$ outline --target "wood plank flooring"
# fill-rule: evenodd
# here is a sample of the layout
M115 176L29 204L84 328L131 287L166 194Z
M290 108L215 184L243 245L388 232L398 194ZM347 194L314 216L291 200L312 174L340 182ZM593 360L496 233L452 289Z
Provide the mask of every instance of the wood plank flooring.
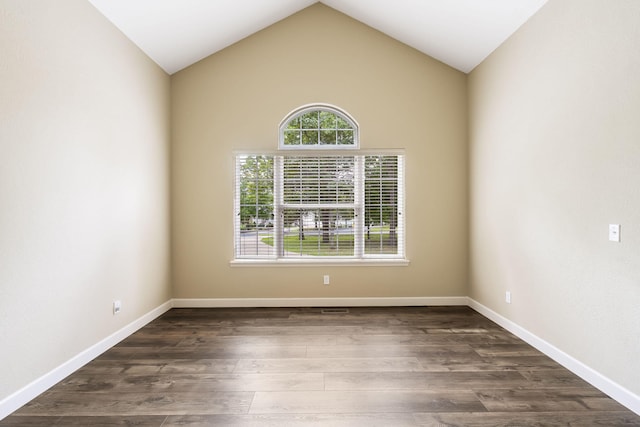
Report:
M280 426L394 426L640 426L639 417L497 325L467 307L406 307L398 308L351 308L344 314L323 314L319 308L214 309L173 309L116 346L0 422L0 426Z

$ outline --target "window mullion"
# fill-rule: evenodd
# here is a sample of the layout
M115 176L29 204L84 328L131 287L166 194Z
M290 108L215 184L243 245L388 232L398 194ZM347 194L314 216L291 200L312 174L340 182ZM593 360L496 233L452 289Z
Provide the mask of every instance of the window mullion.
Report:
M364 173L364 156L355 156L354 161L354 201L355 205L354 238L354 255L358 258L362 258L364 254Z
M284 164L282 156L274 156L274 223L274 247L276 251L276 258L281 258L284 254L284 246L283 242L284 232L283 199L283 187L284 183L283 164Z
M235 186L234 209L234 233L235 237L234 248L235 257L239 258L241 254L241 213L240 200L241 182L240 173L242 162L240 157L236 157L235 172Z
M397 224L397 241L398 255L404 257L405 255L405 207L404 168L404 156L397 156L397 207L398 211Z

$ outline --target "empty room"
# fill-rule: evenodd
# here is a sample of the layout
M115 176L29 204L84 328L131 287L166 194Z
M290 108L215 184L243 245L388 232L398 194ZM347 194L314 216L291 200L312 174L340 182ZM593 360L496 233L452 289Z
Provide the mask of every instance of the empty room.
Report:
M419 0L385 1L333 0L134 0L0 0L0 425L293 426L640 425L640 9L638 0Z

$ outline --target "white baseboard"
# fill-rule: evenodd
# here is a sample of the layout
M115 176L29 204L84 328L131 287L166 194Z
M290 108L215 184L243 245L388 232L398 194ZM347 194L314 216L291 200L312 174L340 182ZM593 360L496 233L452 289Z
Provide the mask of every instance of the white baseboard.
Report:
M371 297L369 298L235 298L185 299L172 299L173 308L212 308L235 307L345 307L368 306L443 306L447 305L468 306L468 297Z
M640 397L634 393L618 384L544 340L487 307L474 300L469 298L469 307L470 307L534 347L615 400L640 416Z
M0 401L0 420L6 417L86 364L167 311L172 308L171 301L168 301L97 343L73 357L66 362L12 394Z

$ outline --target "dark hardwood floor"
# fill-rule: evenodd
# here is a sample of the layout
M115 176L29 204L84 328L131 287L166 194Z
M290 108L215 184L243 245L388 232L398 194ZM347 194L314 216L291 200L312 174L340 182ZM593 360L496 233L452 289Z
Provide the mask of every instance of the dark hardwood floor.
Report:
M350 308L347 313L325 313L315 308L231 309L172 309L2 421L0 426L370 426L640 426L639 417L511 334L467 307L405 307L401 308Z

